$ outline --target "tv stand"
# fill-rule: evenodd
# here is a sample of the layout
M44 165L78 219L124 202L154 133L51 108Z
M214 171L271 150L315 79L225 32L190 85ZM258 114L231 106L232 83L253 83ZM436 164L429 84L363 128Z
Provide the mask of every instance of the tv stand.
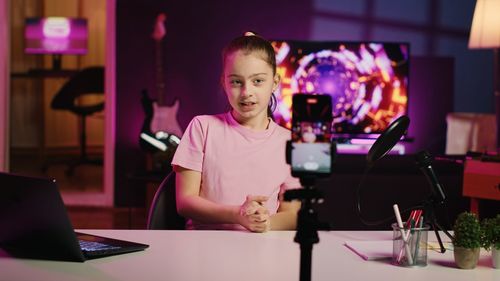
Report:
M76 69L61 69L57 70L51 69L31 69L26 72L16 72L11 74L12 79L13 78L68 78L74 75L80 71Z
M61 69L62 63L62 54L52 54L52 68L49 69L37 68L30 69L26 72L11 73L11 77L16 78L23 78L21 77L28 78L69 78L80 71L76 69Z
M53 54L52 57L52 70L57 71L61 70L62 62L62 55L60 54Z

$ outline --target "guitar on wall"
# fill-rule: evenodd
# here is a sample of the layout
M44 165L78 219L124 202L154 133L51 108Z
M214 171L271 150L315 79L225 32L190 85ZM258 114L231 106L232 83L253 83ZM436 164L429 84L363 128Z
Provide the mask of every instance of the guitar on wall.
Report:
M159 152L157 151L168 152L172 155L180 141L183 132L178 123L177 118L178 109L180 104L178 98L175 99L172 105L165 105L165 85L164 81L163 54L162 42L166 34L165 22L166 16L163 12L157 16L154 31L152 36L155 41L155 57L156 79L156 94L157 100L155 101L149 97L147 90L142 91L141 103L146 116L142 128L140 136L140 146L144 149L151 152Z

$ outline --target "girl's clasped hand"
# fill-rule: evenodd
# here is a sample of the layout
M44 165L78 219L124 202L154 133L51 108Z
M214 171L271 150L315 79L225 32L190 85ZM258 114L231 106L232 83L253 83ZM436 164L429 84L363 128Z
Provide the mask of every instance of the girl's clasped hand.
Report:
M268 196L257 196L247 195L245 202L241 205L239 214L240 216L240 224L250 231L255 232L265 232L270 230L270 214L267 208L265 208L264 203L268 200Z

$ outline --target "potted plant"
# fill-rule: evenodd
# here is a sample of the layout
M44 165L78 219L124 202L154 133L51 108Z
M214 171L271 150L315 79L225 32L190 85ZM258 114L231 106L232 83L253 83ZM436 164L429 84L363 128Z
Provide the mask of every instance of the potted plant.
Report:
M494 218L487 218L482 221L483 237L483 246L487 251L492 250L492 263L494 268L500 268L500 214L496 214L498 215Z
M472 269L476 267L479 258L480 248L483 244L483 236L481 226L477 217L474 213L464 212L459 214L456 220L453 228L454 232L453 239L452 241L454 246L454 256L456 265L460 268L465 269Z

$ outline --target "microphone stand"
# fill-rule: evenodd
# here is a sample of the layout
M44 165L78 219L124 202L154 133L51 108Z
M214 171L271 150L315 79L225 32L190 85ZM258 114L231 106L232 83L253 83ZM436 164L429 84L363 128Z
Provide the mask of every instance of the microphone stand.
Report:
M287 190L284 195L284 201L298 200L298 199L302 201L301 208L298 213L297 230L294 240L295 242L300 244L301 255L300 256L300 281L311 281L311 275L312 253L313 245L319 242L319 239L317 229L323 229L327 230L330 228L319 222L317 214L311 204L323 202L323 197L321 193L314 188L316 178L313 176L307 176L299 178L303 188L301 189Z
M438 179L431 166L433 158L427 151L422 151L416 154L416 162L419 167L424 174L427 180L431 187L431 195L427 200L423 202L423 209L426 222L430 224L434 231L439 243L441 253L445 253L446 249L445 249L438 231L439 230L443 231L452 241L453 239L452 235L444 228L439 224L436 215L436 210L439 206L444 207L446 200L446 196L443 189L439 183ZM447 221L448 225L449 227L449 221ZM445 219L448 219L447 215Z
M437 200L432 196L426 200L422 203L425 222L431 225L431 226L434 231L439 244L441 253L447 252L444 246L440 235L438 230L442 231L453 241L453 236L444 228L440 225L436 217L436 210L439 205L443 205L444 201L439 202L439 200Z

